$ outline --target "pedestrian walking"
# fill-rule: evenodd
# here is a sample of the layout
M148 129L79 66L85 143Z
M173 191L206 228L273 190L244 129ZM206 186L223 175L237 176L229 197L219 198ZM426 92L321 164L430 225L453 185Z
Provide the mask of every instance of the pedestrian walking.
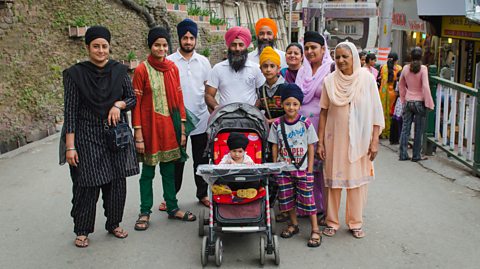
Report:
M414 121L415 127L415 131L413 148L413 152L411 160L415 162L427 159L422 157L421 154L427 109L432 110L434 109L434 102L430 91L427 67L421 63L422 53L422 49L416 46L411 52L412 63L405 66L400 79L399 86L400 100L404 106L403 119L403 125L400 140L400 160L408 160L410 159L407 152L407 144L410 137L411 125Z
M121 123L126 123L126 112L135 106L136 101L132 85L125 66L113 60L109 59L111 35L110 31L102 26L92 26L86 31L85 40L89 60L75 64L63 72L64 94L64 129L65 137L62 136L62 145L65 141L65 147L62 151L70 167L70 172L73 183L72 215L76 237L74 244L78 247L87 247L89 243L88 235L94 232L96 205L101 190L106 219L105 229L111 234L118 238L126 238L129 234L119 226L122 221L126 195L126 177L138 174L139 170L132 138L128 140L123 149L113 150L109 146L112 142L109 138L108 133Z
M248 47L251 41L251 35L249 29L242 27L236 26L229 29L225 35L226 46L228 47L228 59L215 65L210 72L205 94L205 100L211 112L219 105L224 105L236 102L246 103L251 105L255 105L257 100L256 89L265 84L265 79L257 63L248 60ZM219 102L214 98L218 90L219 96Z
M295 82L298 72L302 65L304 56L303 49L302 45L298 43L292 43L287 46L286 53L286 60L288 67L284 68L281 69L280 72L283 77L287 83L295 83Z
M329 53L328 47L325 38L318 33L313 31L306 31L304 38L304 44L305 62L298 72L296 80L296 84L300 86L304 95L303 103L299 113L309 118L313 125L315 130L318 130L320 112L321 110L320 103L320 99L323 91L324 79L327 75L331 73L334 63ZM324 184L321 160L316 155L314 166L314 190L315 202L318 214L325 214L326 205L323 196L323 192ZM321 220L323 226L323 216Z
M309 216L311 227L311 234L307 244L310 247L318 247L321 243L321 233L318 226L317 214L313 193L313 183L314 145L318 140L314 127L309 118L299 114L300 108L304 97L301 89L295 84L288 84L282 89L281 100L285 115L276 119L270 130L268 140L272 145L272 150L273 162L281 161L290 164L281 174L276 176L276 180L279 187L278 199L280 212L288 212L290 222L281 234L281 238L290 238L299 232L299 227L297 218L297 214Z
M375 80L369 72L360 66L360 60L355 45L350 42L342 42L336 46L335 51L336 71L325 78L325 90L322 95L320 103L322 108L320 117L319 138L317 153L324 162L324 169L325 183L327 190L327 206L326 227L322 233L328 236L334 236L340 227L338 215L339 211L342 189L346 189L347 194L346 203L346 223L354 238L361 238L365 236L363 228L363 211L367 194L367 184L374 180L374 172L373 161L378 153L379 135L385 124L380 100Z
M181 211L178 206L175 188L175 162L186 162L187 156L185 150L186 138L189 131L178 69L174 62L166 59L170 37L166 29L159 27L151 28L148 34L148 45L151 51L147 61L142 62L135 70L133 82L137 99L137 105L133 111L132 116L136 149L139 154L139 159L143 163L141 175L139 182L140 186L140 213L135 225L136 230L148 230L151 211L153 204L153 190L152 185L155 174L155 167L159 164L163 190L163 197L166 202L167 212L170 219L177 219L185 221L193 221L197 218L189 211Z
M378 77L379 72L375 67L377 59L376 55L373 53L368 53L366 56L365 60L365 64L364 66L374 77L376 80Z
M184 104L187 112L193 114L198 121L195 126L187 138L191 139L194 175L196 187L196 196L199 202L208 208L210 204L207 194L207 190L208 184L204 181L202 177L196 174L197 167L201 164L208 164L208 158L203 156L204 151L207 146L207 136L206 132L209 113L204 99L205 91L205 86L211 67L210 63L207 58L199 54L195 50L197 40L198 28L195 22L187 18L180 22L177 26L177 32L180 45L176 52L168 56L167 59L173 61L179 70L181 87L184 95ZM175 182L176 192L178 193L182 185L184 166L185 162L177 162L175 169ZM164 201L160 206L160 210L164 211L167 209Z
M276 48L276 41L278 30L277 25L275 21L269 18L260 18L255 25L256 40L257 44L257 49L253 51L248 54L248 59L253 62L259 64L260 56L264 48L269 46L273 48L279 54L281 65L280 63L281 68L287 67L285 56L285 52L280 50Z
M381 137L386 139L390 139L390 134L391 118L394 110L396 97L397 97L395 93L394 82L397 81L399 72L403 69L401 66L397 64L398 59L398 55L394 52L390 52L388 56L388 60L386 65L383 65L380 71L380 77L381 81L380 86L380 96L382 103L385 122L385 128L382 133Z

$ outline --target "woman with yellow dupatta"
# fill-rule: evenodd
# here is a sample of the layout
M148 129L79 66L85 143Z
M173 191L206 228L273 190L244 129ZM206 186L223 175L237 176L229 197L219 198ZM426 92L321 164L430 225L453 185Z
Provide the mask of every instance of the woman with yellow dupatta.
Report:
M141 199L140 214L135 225L135 230L146 230L149 226L149 220L153 203L153 193L152 184L155 173L155 166L159 164L162 178L163 196L168 208L167 212L170 219L179 219L185 221L193 221L197 218L188 211L184 212L179 210L177 202L175 187L175 161L185 161L188 157L185 152L186 136L188 131L186 127L187 115L184 105L178 69L174 63L166 58L170 36L164 28L156 27L150 30L148 36L148 42L151 52L147 60L137 67L134 75L133 84L137 98L137 105L133 112L132 118L136 148L143 165L140 181L140 195Z
M380 71L381 82L380 91L380 96L382 104L385 121L385 128L382 133L381 138L390 138L390 133L391 119L393 114L396 101L397 97L394 87L394 82L397 81L397 77L402 69L402 67L397 64L398 59L398 55L394 52L390 52L388 56L388 60L386 65L383 65Z

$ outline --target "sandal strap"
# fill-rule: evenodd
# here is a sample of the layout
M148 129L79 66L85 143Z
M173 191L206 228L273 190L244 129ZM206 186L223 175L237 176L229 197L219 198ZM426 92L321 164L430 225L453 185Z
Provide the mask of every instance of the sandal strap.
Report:
M182 218L184 220L189 220L190 218L190 216L194 215L189 211L185 211L185 212Z

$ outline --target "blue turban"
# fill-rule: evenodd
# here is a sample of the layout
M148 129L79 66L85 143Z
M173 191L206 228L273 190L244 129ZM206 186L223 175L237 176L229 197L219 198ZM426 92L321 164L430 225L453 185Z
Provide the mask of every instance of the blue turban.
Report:
M295 98L301 103L303 102L304 95L300 87L297 85L293 83L288 83L290 84L284 84L279 86L281 90L281 100L282 102L286 99L290 97L294 97Z
M177 25L177 33L180 40L187 32L189 32L196 38L197 38L198 28L196 23L190 19L186 18Z

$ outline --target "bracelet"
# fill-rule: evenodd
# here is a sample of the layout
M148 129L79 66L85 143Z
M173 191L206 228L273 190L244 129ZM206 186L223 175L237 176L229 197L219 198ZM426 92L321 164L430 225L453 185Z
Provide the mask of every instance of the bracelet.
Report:
M135 140L135 143L144 143L144 140Z
M112 105L120 110L122 110L122 108L116 105L116 104Z
M67 148L66 151L76 151L76 148Z

